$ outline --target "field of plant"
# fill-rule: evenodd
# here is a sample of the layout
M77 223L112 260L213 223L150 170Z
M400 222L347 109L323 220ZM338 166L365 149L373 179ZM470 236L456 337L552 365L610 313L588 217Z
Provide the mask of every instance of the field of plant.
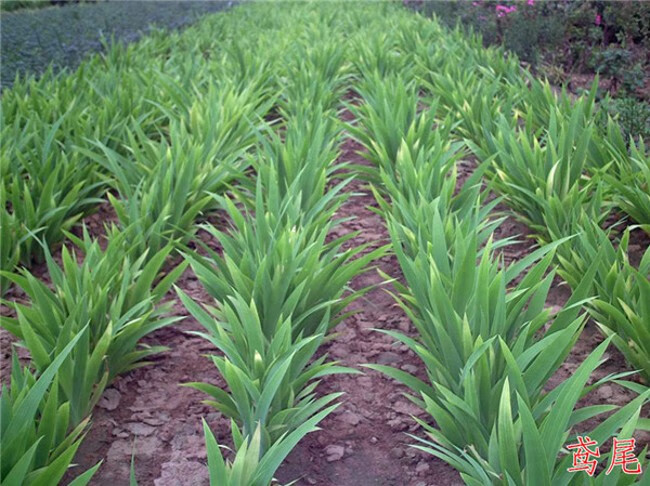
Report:
M22 79L3 92L0 134L0 270L1 313L0 482L4 485L106 484L248 486L297 485L623 485L647 482L650 393L650 158L642 137L627 136L596 100L596 82L590 93L577 98L524 70L514 55L392 3L258 2L207 16L182 32L158 32L130 45L116 43L71 71ZM576 456L575 446L584 437L598 453Z

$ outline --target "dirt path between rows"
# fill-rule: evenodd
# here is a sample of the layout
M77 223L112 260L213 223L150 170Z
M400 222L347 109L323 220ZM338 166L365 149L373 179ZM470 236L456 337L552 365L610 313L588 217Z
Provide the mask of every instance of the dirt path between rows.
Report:
M418 428L411 415L423 416L422 412L402 395L407 389L378 372L366 370L362 374L331 376L321 389L325 392L343 391L342 406L322 422L322 430L305 438L285 462L277 476L284 482L301 476L300 485L344 486L453 485L463 484L457 472L443 462L407 446L412 441L405 433L417 433ZM365 363L378 363L397 367L412 373L423 373L421 363L406 346L394 346L392 338L373 330L377 328L398 330L413 335L413 329L409 320L386 291L395 289L390 285L381 285L384 279L374 269L352 280L351 287L356 290L372 285L376 287L349 307L358 312L344 321L335 329L336 337L324 347L331 357L350 367L364 370L359 366ZM363 182L354 180L346 190L360 195L351 197L336 216L356 218L343 223L335 232L336 236L358 231L359 235L349 242L351 247L370 243L369 251L389 243L389 237L382 218L368 208L378 205ZM364 149L356 141L348 139L343 145L339 161L362 164L366 161L357 153ZM399 264L392 254L376 262L376 268L395 278L401 278Z

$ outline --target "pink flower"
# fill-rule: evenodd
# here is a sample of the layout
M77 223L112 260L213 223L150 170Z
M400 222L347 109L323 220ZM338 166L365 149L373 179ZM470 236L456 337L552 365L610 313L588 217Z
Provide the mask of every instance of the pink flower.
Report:
M497 5L496 7L497 15L498 17L502 17L507 14L509 14L516 11L518 7L514 6Z
M599 26L600 25L601 25L602 18L600 14L597 14L595 18L595 25Z
M475 1L473 2L472 3L473 6L478 6L479 4L479 3Z
M532 6L534 5L534 1L536 0L527 0L527 5Z

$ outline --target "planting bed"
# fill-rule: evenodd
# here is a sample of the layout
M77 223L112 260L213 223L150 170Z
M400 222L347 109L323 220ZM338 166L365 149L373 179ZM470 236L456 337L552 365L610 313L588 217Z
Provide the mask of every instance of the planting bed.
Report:
M573 100L521 70L516 59L390 3L272 5L259 2L205 18L181 33L149 37L84 61L78 71L12 87L3 94L1 252L3 297L0 324L2 412L0 479L8 484L272 485L506 485L592 484L586 472L568 472L572 458L567 446L583 433L600 441L601 453L593 484L631 484L648 476L607 472L612 438L636 439L634 454L645 474L648 433L650 217L650 163L642 141L626 140L589 95Z
M17 74L23 77L33 74L39 75L51 65L55 72L65 68L75 68L88 55L103 49L103 43L113 41L132 42L156 29L177 29L193 23L204 14L221 10L230 4L226 1L155 1L115 1L85 4L72 4L37 10L22 10L15 12L2 12L1 48L2 62L2 75L0 84L4 89L13 83Z

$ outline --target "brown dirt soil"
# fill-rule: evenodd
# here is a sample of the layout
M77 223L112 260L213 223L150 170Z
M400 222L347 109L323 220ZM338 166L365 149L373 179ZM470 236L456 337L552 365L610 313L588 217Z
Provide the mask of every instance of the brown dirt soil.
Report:
M82 471L103 459L103 464L93 481L94 485L128 484L130 459L134 452L138 484L161 486L208 485L201 417L205 418L222 444L228 444L229 424L221 415L200 402L206 395L178 384L193 381L203 381L223 386L215 367L205 355L213 352L212 345L188 332L202 330L194 318L188 317L171 327L157 331L145 339L145 343L167 345L170 350L154 359L153 365L137 369L117 379L108 389L93 414L92 426L76 457L77 471ZM322 430L306 437L289 456L277 474L281 483L298 479L297 485L348 486L422 486L463 484L457 472L443 462L409 447L410 440L405 433L420 434L411 416L425 416L402 395L406 389L378 372L366 371L357 375L338 375L327 378L319 389L323 392L343 391L342 405L321 423ZM340 324L333 339L323 347L330 357L356 369L363 363L385 363L422 376L422 365L405 346L395 346L389 337L377 332L372 328L395 329L413 336L413 329L408 319L387 292L391 287L385 285L375 269L353 280L351 287L356 289L369 285L378 285L351 307L358 312ZM377 204L361 182L355 180L347 190L363 194L349 200L340 211L340 216L355 216L354 220L343 223L336 231L340 235L353 231L361 232L350 244L372 243L370 250L387 243L388 237L382 219L367 208ZM603 338L591 324L586 329L569 358L552 381L555 385L569 376L584 358ZM535 247L526 227L510 217L499 229L497 237L520 235L526 243L506 250L506 260L511 261L522 257ZM584 399L583 404L626 403L633 394L608 385ZM199 303L212 302L189 268L176 284ZM613 347L609 352L610 359L598 372L597 377L627 369L622 358ZM364 163L358 152L362 149L354 140L347 140L342 148L341 161ZM0 330L2 376L5 383L11 338L6 331ZM394 256L385 256L376 265L391 277L402 278ZM561 306L569 296L566 287L558 284L551 289L548 306ZM110 211L104 208L88 221L93 232L98 231L98 214L111 220ZM175 295L170 294L176 315L188 315ZM461 180L472 170L472 162L461 163ZM199 232L199 237L213 247L218 247L205 232ZM20 293L13 291L6 298L20 298Z

